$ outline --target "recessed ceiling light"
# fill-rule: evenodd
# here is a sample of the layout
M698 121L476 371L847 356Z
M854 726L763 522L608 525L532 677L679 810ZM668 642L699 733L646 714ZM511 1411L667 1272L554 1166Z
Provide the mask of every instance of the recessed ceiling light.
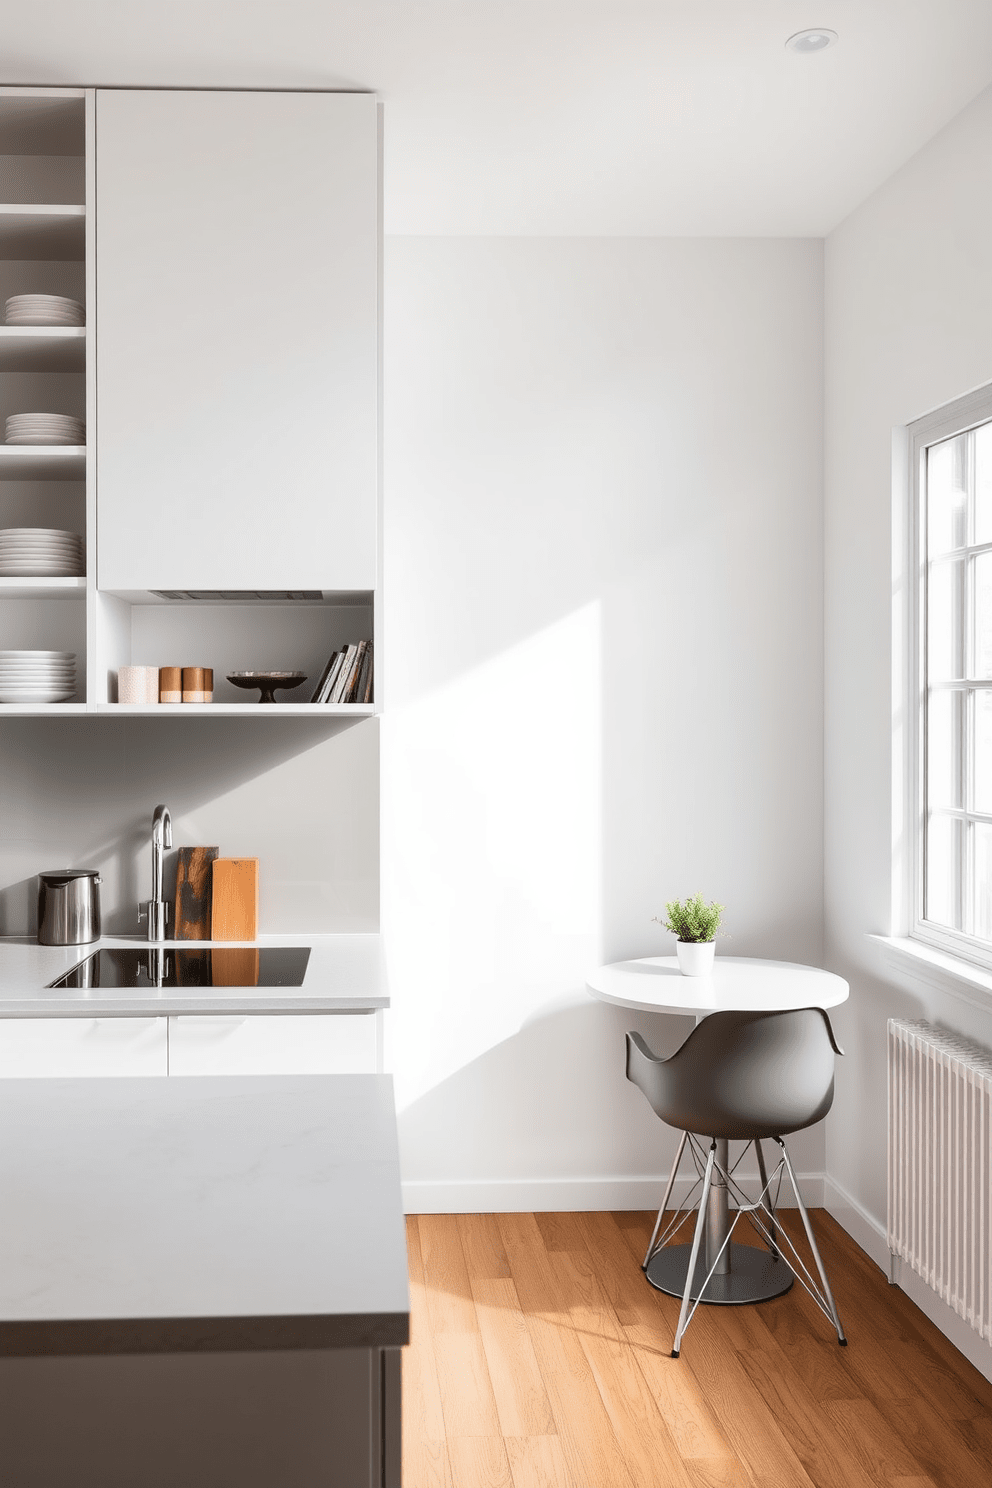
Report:
M801 54L808 54L822 51L837 43L839 39L837 33L832 30L824 28L814 28L801 31L789 37L785 44L787 48Z

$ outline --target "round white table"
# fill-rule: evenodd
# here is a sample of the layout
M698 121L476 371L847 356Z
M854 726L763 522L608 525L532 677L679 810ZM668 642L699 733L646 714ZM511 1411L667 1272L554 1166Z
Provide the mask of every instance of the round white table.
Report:
M629 1009L695 1017L697 1022L716 1010L777 1011L808 1007L833 1008L849 998L849 984L839 976L814 967L778 961L716 955L712 975L700 979L681 975L676 956L642 958L602 966L587 979L588 991L599 1000ZM791 1288L793 1276L786 1264L769 1252L733 1243L727 1245L701 1297L704 1302L731 1304L758 1302L781 1294ZM725 1242L730 1222L727 1186L714 1179L706 1216L705 1244L700 1253L695 1279L701 1285ZM684 1294L691 1245L666 1245L653 1256L645 1271L648 1281L659 1290L680 1298ZM723 1138L717 1142L716 1160L725 1172L729 1165L729 1143Z

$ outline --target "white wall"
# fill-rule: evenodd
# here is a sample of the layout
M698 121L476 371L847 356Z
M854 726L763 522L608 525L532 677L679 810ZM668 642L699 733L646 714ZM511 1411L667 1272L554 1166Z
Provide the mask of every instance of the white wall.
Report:
M634 1017L591 1001L584 992L585 971L607 959L672 952L674 941L651 921L669 898L698 890L727 904L725 953L819 962L822 951L822 362L821 245L807 241L395 239L386 241L385 481L386 713L383 719L383 913L394 1005L390 1031L409 1204L422 1209L650 1205L672 1147L638 1093L623 1080L623 1030L638 1025L655 1046L673 1048L689 1030L683 1020ZM798 1144L801 1168L822 1170L822 1132Z
M893 713L890 656L893 573L891 431L992 377L992 198L989 163L992 158L992 90L985 93L832 234L826 243L826 468L825 898L828 965L850 978L853 997L838 1019L848 1058L840 1061L837 1098L828 1125L827 1168L837 1187L832 1206L856 1236L884 1264L886 1117L885 1023L889 1016L926 1017L992 1045L992 1005L986 1012L899 973L884 961L867 934L901 932L892 915L892 852L900 848L898 816L891 810Z

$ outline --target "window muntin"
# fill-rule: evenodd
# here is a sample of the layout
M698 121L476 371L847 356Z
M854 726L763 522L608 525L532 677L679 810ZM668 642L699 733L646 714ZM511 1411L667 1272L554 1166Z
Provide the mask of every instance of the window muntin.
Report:
M992 394L980 423L970 405L971 424L947 434L948 417L925 421L916 438L919 546L919 756L916 782L920 824L917 847L917 909L915 933L992 966Z

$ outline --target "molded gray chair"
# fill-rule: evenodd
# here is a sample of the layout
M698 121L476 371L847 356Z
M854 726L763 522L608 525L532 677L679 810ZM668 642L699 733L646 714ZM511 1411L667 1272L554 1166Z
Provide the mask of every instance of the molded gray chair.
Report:
M835 1054L841 1054L825 1010L808 1008L778 1012L722 1011L705 1017L670 1059L655 1057L638 1033L627 1033L627 1078L639 1087L661 1120L683 1133L642 1269L671 1240L692 1209L682 1204L659 1241L659 1232L686 1144L690 1143L702 1188L672 1357L678 1357L682 1337L707 1285L720 1265L741 1214L746 1214L777 1260L781 1258L833 1323L842 1346L846 1340L783 1137L820 1121L833 1102ZM737 1203L737 1214L718 1238L719 1248L703 1284L693 1286L715 1176ZM788 1237L776 1223L775 1211L784 1173L790 1178L822 1287L818 1287ZM741 1159L730 1167L727 1141L742 1140L755 1146L762 1192L752 1203L733 1174ZM779 1161L769 1181L760 1140L773 1139L780 1148ZM780 1252L779 1236L793 1258Z

